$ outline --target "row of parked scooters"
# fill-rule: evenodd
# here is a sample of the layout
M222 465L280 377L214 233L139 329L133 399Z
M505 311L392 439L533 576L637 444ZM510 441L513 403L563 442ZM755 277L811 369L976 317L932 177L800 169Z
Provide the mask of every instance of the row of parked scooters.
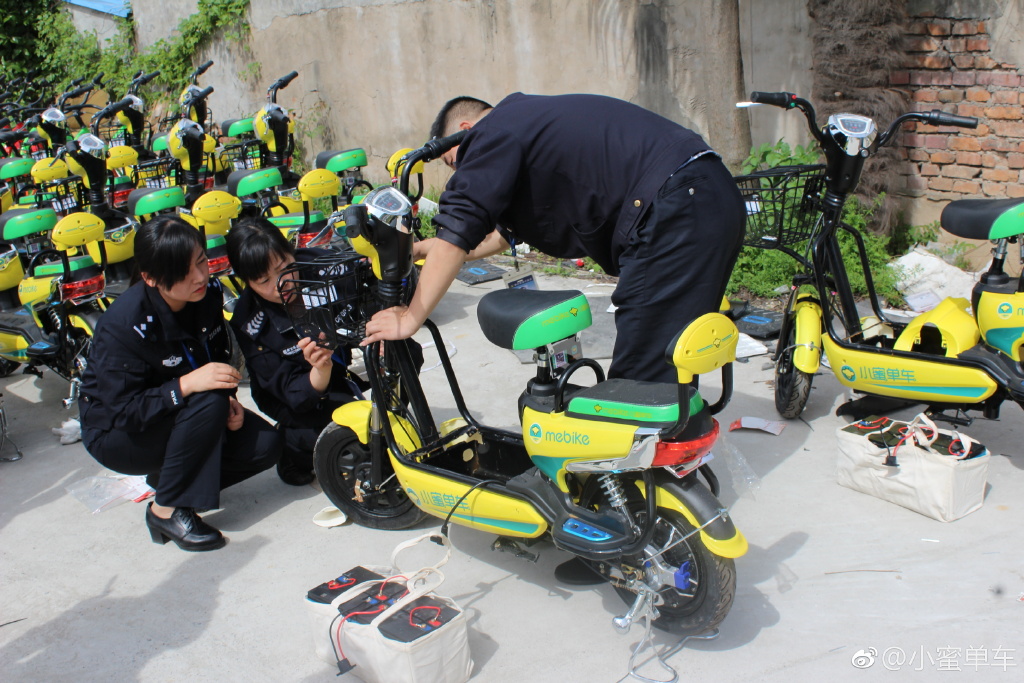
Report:
M0 378L25 365L24 372L39 374L47 366L70 382L65 408L75 403L96 322L111 300L129 287L134 267L134 238L138 225L156 215L176 212L205 236L211 274L225 285L225 314L229 317L239 289L226 255L224 237L237 217L264 215L298 247L345 247L342 210L374 188L361 174L368 161L364 149L320 152L315 158L315 169L301 176L292 170L295 122L277 100L277 93L298 76L296 71L274 81L267 90L267 103L252 117L214 123L208 103L213 87L201 87L197 81L213 64L212 60L196 68L177 100L177 113L154 124L147 119L139 89L160 74L138 72L121 100L109 99L101 74L89 82L76 78L57 96L45 96L50 84L32 81L32 76L10 80L0 77L0 127ZM400 176L401 149L387 165L392 177ZM422 163L415 169L422 194Z

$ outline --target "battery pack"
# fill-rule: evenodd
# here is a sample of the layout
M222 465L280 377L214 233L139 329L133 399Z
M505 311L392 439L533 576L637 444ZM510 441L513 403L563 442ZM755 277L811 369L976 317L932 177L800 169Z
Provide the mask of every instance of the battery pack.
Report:
M376 580L383 580L384 576L360 566L356 566L333 580L320 584L307 592L307 598L314 602L329 605L339 596L349 589L364 582Z
M381 587L376 587L350 600L338 603L337 610L348 622L354 622L362 624L368 624L374 620L375 616L392 605L408 591L404 583L395 582L386 584Z
M462 612L444 603L427 595L410 603L404 608L386 619L378 625L379 631L386 637L392 640L408 643L422 637L448 623Z

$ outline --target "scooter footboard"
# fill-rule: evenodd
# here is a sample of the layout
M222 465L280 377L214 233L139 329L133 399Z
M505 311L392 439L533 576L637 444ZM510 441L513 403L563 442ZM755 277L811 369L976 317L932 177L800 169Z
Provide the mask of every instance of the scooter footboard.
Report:
M709 551L721 557L734 558L744 555L748 548L746 539L729 518L723 515L724 507L714 495L693 476L677 480L666 474L657 474L656 479L656 499L657 507L675 511L680 514L695 528L701 528L699 533L702 541ZM642 482L638 482L639 489L643 492Z

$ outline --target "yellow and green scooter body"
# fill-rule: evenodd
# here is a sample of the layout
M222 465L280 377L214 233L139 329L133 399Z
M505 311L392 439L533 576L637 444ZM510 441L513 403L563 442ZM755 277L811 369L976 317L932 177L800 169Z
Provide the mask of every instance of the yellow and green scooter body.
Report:
M69 169L67 164L62 160L58 160L52 157L48 157L34 162L31 171L31 176L36 184L62 179L69 176Z
M463 525L496 534L520 537L538 537L548 529L547 523L531 504L518 498L486 489L476 489L460 505L452 516ZM391 453L389 457L397 477L412 502L424 512L440 518L445 518L459 499L471 488L471 484L406 463ZM342 405L333 412L333 421L352 430L364 445L369 442L369 425L372 409L371 401L355 401ZM411 452L420 446L414 428L399 416L389 414L396 440L404 452Z
M106 167L111 171L128 168L139 164L139 152L132 147L124 145L109 148L107 154Z
M924 353L913 356L883 354L872 348L862 350L838 345L827 335L823 335L822 344L830 365L840 383L855 390L871 394L904 398L927 403L979 403L991 396L998 386L987 373L979 369L950 363L938 355L931 361Z
M241 209L241 200L225 191L215 190L206 193L196 200L190 212L181 214L181 217L198 229L200 229L209 237L226 235L231 226L231 221L239 216Z
M14 203L14 195L12 187L15 183L9 182L19 178L24 179L30 177L32 168L35 162L32 158L10 158L0 159L0 213L8 210Z
M810 374L816 373L820 366L822 343L822 311L820 305L812 299L811 294L799 294L792 314L794 318L793 338L788 341L789 345L794 345L792 360L794 367L803 372Z
M284 149L278 149L278 142L277 137L270 125L270 121L271 117L269 111L274 108L278 110L283 110L279 105L272 103L261 108L253 118L253 130L258 139L261 140L269 152L274 153L281 153L285 151ZM290 135L294 133L295 125L295 120L288 116L287 133Z
M1002 292L987 290L980 284L975 287L975 313L980 333L986 344L1018 362L1022 360L1021 348L1024 343L1024 292Z
M126 261L134 256L134 242L136 234L134 224L128 223L115 229L104 232L104 248L108 265L120 263ZM97 264L102 259L97 242L91 242L86 247L88 253Z

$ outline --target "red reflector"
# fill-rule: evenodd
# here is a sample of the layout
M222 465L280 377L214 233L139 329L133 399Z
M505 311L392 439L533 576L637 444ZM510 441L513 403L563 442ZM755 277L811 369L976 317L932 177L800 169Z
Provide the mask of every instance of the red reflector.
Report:
M100 274L91 278L81 281L66 283L62 283L60 287L61 295L61 300L65 301L78 302L83 299L101 294L105 284L104 275Z
M652 465L658 467L677 467L690 464L695 466L699 463L700 459L710 451L719 434L719 423L712 418L713 426L711 431L696 439L685 441L659 441L656 445L655 455Z
M230 270L231 266L227 255L211 258L208 260L210 275L218 275Z
M203 181L204 189L208 190L212 190L214 186L214 180L215 180L213 176L207 176Z
M296 247L301 248L323 246L327 245L330 241L330 231L325 230L317 233L311 232L302 233L302 232L296 234Z
M112 198L111 205L117 208L123 207L127 202L129 196L133 188L115 191L112 194Z

